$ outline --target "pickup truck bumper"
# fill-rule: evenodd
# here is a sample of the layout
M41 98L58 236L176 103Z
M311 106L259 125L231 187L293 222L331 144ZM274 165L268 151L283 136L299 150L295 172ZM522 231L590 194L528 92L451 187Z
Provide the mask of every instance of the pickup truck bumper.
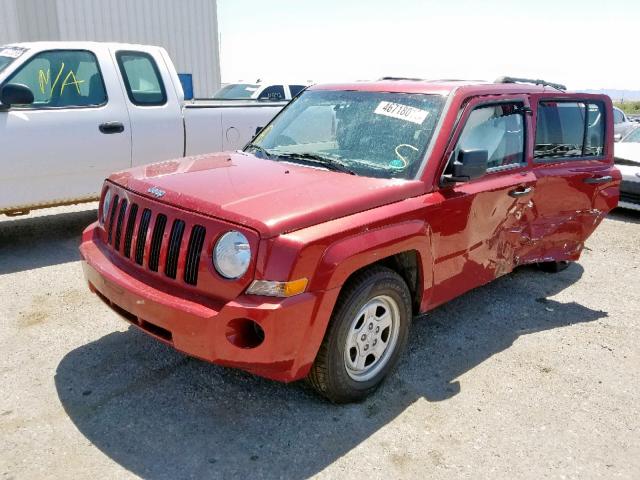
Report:
M620 187L620 199L618 205L619 207L636 210L640 211L640 166L622 165L617 165L622 174L622 181Z
M93 224L85 232L80 249L84 274L91 290L124 319L146 333L186 354L221 365L242 369L270 379L287 382L304 378L311 369L340 289L319 292L307 292L287 299L242 295L230 302L212 308L215 303L198 302L154 288L121 269L110 260L111 252L99 244L92 234ZM261 327L256 330L254 323Z

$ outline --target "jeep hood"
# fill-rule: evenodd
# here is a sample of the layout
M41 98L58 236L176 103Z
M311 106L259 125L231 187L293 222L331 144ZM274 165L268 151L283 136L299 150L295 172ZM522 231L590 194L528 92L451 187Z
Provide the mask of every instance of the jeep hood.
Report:
M192 157L142 166L114 174L109 180L137 193L180 208L215 217L252 228L265 237L275 236L422 194L425 190L424 183L416 180L380 179L364 177L281 161L264 160L243 152L233 152Z

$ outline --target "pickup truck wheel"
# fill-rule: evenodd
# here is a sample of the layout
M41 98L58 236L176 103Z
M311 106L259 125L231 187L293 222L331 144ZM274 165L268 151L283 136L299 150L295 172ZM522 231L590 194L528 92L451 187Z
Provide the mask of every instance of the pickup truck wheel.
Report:
M384 267L375 267L361 273L346 285L338 300L326 334L308 378L309 382L319 393L335 403L345 403L361 400L374 391L396 364L406 344L412 315L410 292L402 277L392 270Z
M549 273L557 273L566 269L567 269L570 264L570 261L551 261L549 262L542 262L538 263L538 267L543 271Z

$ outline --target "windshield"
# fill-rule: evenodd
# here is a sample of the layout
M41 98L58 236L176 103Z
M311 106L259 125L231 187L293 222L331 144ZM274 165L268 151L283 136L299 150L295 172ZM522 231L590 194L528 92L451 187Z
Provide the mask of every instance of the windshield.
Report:
M14 60L13 58L5 57L0 56L0 72L1 72Z
M622 141L624 143L640 143L640 127L637 127L637 128L627 135Z
M21 47L7 46L0 46L0 73L10 64L24 53L27 49Z
M252 84L230 84L223 87L214 94L213 99L226 99L230 100L237 99L249 99L258 89L260 85Z
M338 164L342 169L359 175L383 178L413 178L419 169L446 98L434 95L377 92L309 90L303 93L276 117L270 125L265 128L247 148L258 156L274 159L300 160L303 164L306 159L313 158L315 163Z

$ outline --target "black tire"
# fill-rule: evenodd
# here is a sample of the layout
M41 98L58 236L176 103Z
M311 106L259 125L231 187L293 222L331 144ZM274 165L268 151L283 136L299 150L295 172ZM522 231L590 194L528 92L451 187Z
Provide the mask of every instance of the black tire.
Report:
M385 267L373 267L358 274L344 286L337 302L328 328L307 380L318 393L335 403L348 403L362 400L375 390L396 365L407 342L412 316L412 304L410 292L403 278L394 271ZM389 297L397 303L399 315L398 335L393 349L383 354L387 356L385 365L371 378L364 381L356 381L350 375L345 364L345 353L348 334L356 315L368 302L379 296Z
M537 264L540 269L545 272L550 273L557 273L562 271L568 268L571 262L567 261L551 261L549 262L541 262Z

